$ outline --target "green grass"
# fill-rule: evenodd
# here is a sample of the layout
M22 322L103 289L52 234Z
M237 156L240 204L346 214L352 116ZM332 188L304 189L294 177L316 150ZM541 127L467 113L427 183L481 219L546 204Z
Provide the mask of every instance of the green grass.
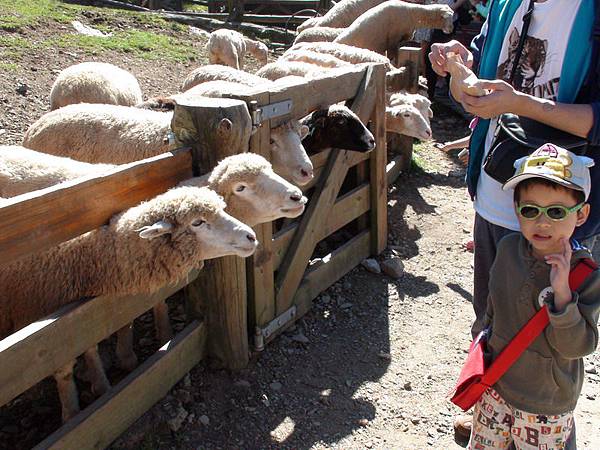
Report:
M7 36L0 36L0 58L5 66L11 64L7 61L13 60L17 60L28 50L33 47L33 44L28 40L18 36L5 35Z
M413 152L411 162L411 169L410 169L413 174L423 174L428 172L428 165L426 161L422 158L421 154L426 151L427 143L417 142L413 147Z
M0 71L9 72L15 72L19 70L19 65L14 63L10 63L0 62Z
M58 22L65 23L75 18L78 12L85 8L81 6L65 4L54 0L0 0L0 29L13 32L22 30L25 28L38 25L50 20Z

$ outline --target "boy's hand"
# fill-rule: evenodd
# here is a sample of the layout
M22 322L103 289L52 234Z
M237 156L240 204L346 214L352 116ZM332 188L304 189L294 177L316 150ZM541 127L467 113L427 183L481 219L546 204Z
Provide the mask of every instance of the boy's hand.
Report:
M560 253L548 255L545 256L545 261L552 266L550 273L550 280L554 293L554 311L561 312L572 299L572 294L569 285L570 263L572 251L569 239L565 238L561 238L561 242L564 250Z

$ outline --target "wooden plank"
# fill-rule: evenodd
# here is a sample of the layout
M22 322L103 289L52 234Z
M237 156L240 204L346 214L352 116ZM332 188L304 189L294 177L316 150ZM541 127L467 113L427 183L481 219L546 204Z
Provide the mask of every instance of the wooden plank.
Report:
M28 326L0 341L0 405L3 405L80 355L101 340L106 338L161 301L167 298L195 278L200 271L196 270L189 273L187 278L174 285L165 287L151 295L119 296L107 296L71 303L50 316Z
M53 434L35 447L35 449L98 449L105 448L130 426L146 411L159 400L164 397L173 386L203 358L206 342L207 328L202 322L194 321L119 383Z
M385 72L383 66L379 66L378 68L374 68L375 90L375 102L372 119L373 127L373 133L376 144L375 150L371 152L370 163L371 209L371 223L372 243L371 252L375 255L381 253L387 246L388 229L387 226L387 181L386 170L387 156L385 122L385 104L386 100L385 77Z
M314 178L310 182L305 185L300 187L303 192L306 192L311 189L319 182L320 178L324 172L325 165L323 164L315 168L314 164L313 162L314 174ZM350 159L349 157L348 167L352 167L370 158L370 153L350 152ZM330 150L321 153L329 154ZM320 159L316 161L320 163Z
M418 89L418 76L421 70L421 63L422 57L420 48L416 47L403 46L398 49L396 57L396 67L406 67L410 74L411 85L406 89L411 93L416 93Z
M244 22L249 22L259 24L285 24L286 22L297 25L312 17L313 16L298 16L271 14L272 15L264 14L252 14L244 13ZM220 20L225 20L229 17L229 13L212 13L197 13L192 15L196 17L202 17ZM185 15L191 15L193 14L187 13Z
M81 180L76 180L11 198L0 209L0 266L28 254L45 250L105 224L112 215L161 193L185 179L191 177L191 158L189 149L183 149L121 166L109 172Z
M272 254L273 224L269 222L254 227L260 244L255 253L247 259L248 301L249 329L253 330L256 326L262 327L275 317L274 271ZM260 154L271 161L270 132L269 122L265 122L252 137L250 143L250 151ZM269 93L263 93L255 99L258 104L269 104Z
M391 154L395 155L397 154L402 158L398 159L399 169L404 172L410 171L413 149L414 138L409 136L400 135L393 133L388 133L387 142L387 146Z
M294 293L298 287L311 255L318 241L319 231L327 221L328 213L332 208L348 169L347 163L349 156L347 151L336 150L331 152L329 161L325 171L329 176L321 177L321 181L316 188L301 221L279 270L276 280L277 296L276 294L277 316L285 311L292 305Z
M369 256L370 252L371 239L369 230L365 230L328 255L323 258L324 262L317 266L308 270L305 275L300 286L294 296L294 303L297 308L296 315L294 319L297 320L309 311L312 306L312 300L355 267L363 260ZM269 337L268 342L287 328L284 327L275 334Z
M337 199L335 204L331 211L327 216L327 222L319 231L317 238L317 242L332 234L353 220L366 213L370 207L370 186L366 183L349 192ZM274 237L272 250L274 270L277 270L289 247L295 233L299 226L299 223L294 223L289 227L282 230Z
M398 155L391 160L386 166L386 175L388 187L389 186L394 183L399 176L403 172L402 170L401 163L403 159L403 155Z

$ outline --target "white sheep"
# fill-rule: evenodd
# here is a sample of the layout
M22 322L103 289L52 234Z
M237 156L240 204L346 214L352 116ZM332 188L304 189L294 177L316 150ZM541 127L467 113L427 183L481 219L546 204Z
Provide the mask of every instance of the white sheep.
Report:
M169 150L169 133L173 112L158 112L123 106L94 104L73 104L47 113L31 125L24 136L23 145L28 148L55 155L70 157L83 162L118 164L126 163L158 155Z
M268 49L266 45L260 42L249 39L242 34L236 31L227 29L219 29L212 32L206 45L206 48L209 55L209 60L211 64L222 64L239 69L243 69L244 59L244 55L248 52L252 54L263 65L267 63L268 59Z
M349 26L362 14L386 0L344 0L337 3L321 17L315 18L306 21L296 28L299 33L313 27L324 27L345 28Z
M0 145L0 197L8 198L54 185L72 179L105 172L115 167L107 164L92 164L78 161L68 158L60 157L39 152L15 145Z
M269 84L270 80L252 74L235 68L218 64L212 64L210 65L200 66L187 75L181 86L181 92L186 91L199 84L209 81L219 80L235 82L251 86L255 86L263 84Z
M279 61L270 63L264 66L256 72L256 75L272 80L277 80L277 79L292 75L306 77L315 77L323 73L324 73L325 68L317 65L296 61Z
M128 295L154 292L164 285L175 283L183 278L193 269L201 267L203 260L227 255L250 256L257 247L256 235L251 228L226 213L224 200L208 188L178 187L114 216L108 224L43 252L24 257L0 268L0 339L54 311L65 304L82 298L109 295ZM80 410L72 376L73 363L58 372L57 381L65 421L73 416ZM105 378L95 383L108 384Z
M307 19L296 28L296 31L299 33L306 29L311 28L309 27L319 26L321 21L322 17L318 16L320 17L315 17Z
M352 64L329 54L316 52L317 51L303 50L297 50L293 51L287 52L279 58L277 62L286 61L295 61L307 63L318 66L330 68L345 67L350 67Z
M299 185L307 184L314 176L312 163L301 143L302 138L308 133L308 128L301 125L296 119L292 119L271 130L271 162L276 173L289 180ZM248 91L248 86L227 81L216 80L200 84L183 93L172 96L176 101L187 96L200 95L212 97L219 97L232 94L241 95Z
M319 26L306 29L299 33L297 37L294 40L294 44L302 42L331 42L335 40L339 34L345 30L342 28L338 28Z
M433 111L431 108L431 101L426 97L420 94L415 94L409 93L404 90L387 95L387 106L395 106L405 104L411 105L417 108L425 118L430 119L433 117Z
M131 106L142 102L142 91L136 78L129 72L114 65L100 62L85 62L68 67L60 72L51 89L50 96L50 106L52 110L74 103L100 103Z
M421 140L430 140L432 134L429 120L415 107L411 105L398 105L391 107L386 107L386 131L388 132L400 134L417 138Z
M368 63L381 63L385 64L387 70L393 69L388 58L376 52L364 48L360 48L335 42L303 42L293 46L284 53L284 55L291 52L300 51L310 51L320 53L328 54L342 60L353 64Z
M382 54L387 51L395 52L399 42L409 40L412 36L416 28L432 28L441 29L448 33L452 31L453 25L452 19L454 12L448 5L421 5L409 3L399 0L389 0L366 11L344 30L334 41L335 42L372 50Z

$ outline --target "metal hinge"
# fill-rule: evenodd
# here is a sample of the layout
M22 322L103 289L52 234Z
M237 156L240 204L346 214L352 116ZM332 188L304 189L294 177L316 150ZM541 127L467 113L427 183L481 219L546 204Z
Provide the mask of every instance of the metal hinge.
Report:
M296 315L297 309L295 305L294 305L272 321L264 328L256 327L255 331L254 344L256 350L261 352L264 348L264 341L267 339L294 319Z
M257 101L250 101L250 111L252 119L252 123L254 127L258 127L263 122L269 119L285 115L290 113L292 108L292 100L286 100L279 102L265 105L258 107Z

